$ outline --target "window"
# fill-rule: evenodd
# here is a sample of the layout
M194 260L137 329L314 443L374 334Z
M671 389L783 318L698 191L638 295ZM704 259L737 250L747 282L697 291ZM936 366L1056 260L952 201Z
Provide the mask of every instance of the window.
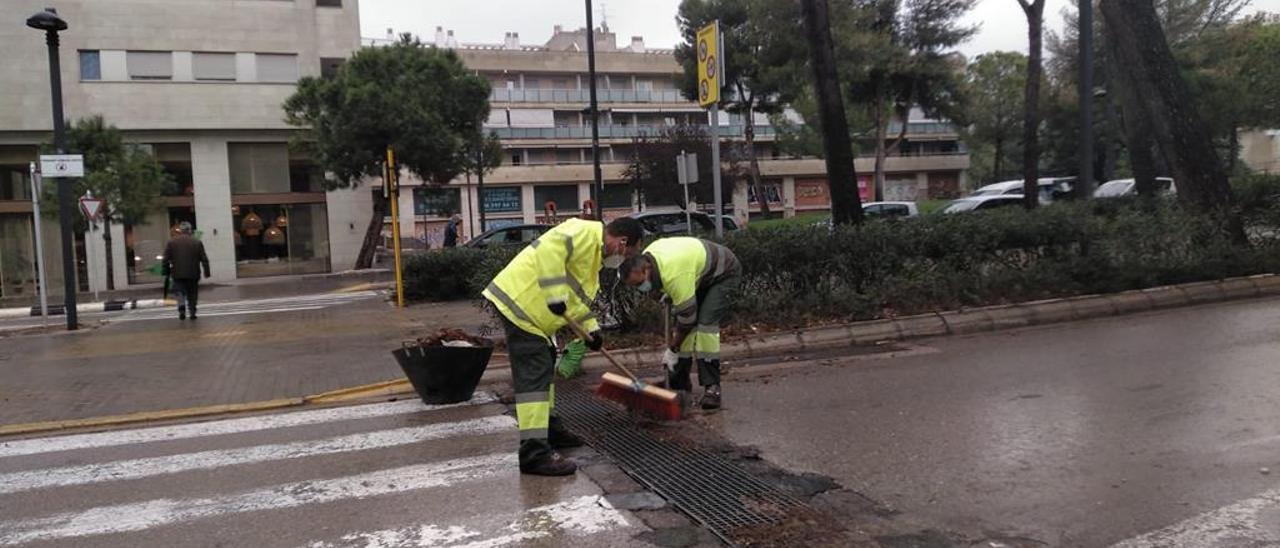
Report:
M80 68L80 79L83 81L95 81L101 79L100 53L96 50L83 50L79 52Z
M534 202L541 211L549 201L555 203L557 213L580 211L580 206L577 185L548 185L546 186L534 186Z
M566 164L573 163L573 156L576 156L577 150L557 149L556 152L556 163L561 164Z
M414 214L420 216L446 217L461 211L461 198L460 189L456 188L422 187L414 187L413 192Z
M333 7L342 8L342 0L316 0L316 7Z
M523 155L522 151L513 151L511 154L511 165L518 166L523 165Z
M256 54L257 82L272 82L291 83L297 81L299 72L296 54L260 54Z
M603 193L599 196L600 207L606 209L630 209L632 206L633 193L630 185L620 184L612 184L603 186Z
M636 91L645 92L653 92L653 82L648 80L636 80Z
M320 59L321 67L321 77L328 78L335 76L343 63L346 61L342 58L322 58Z
M193 56L193 76L196 81L236 81L236 57L234 53L207 53L195 52Z
M229 143L228 150L232 194L271 193L288 193L291 189L288 149L286 143Z
M128 51L126 57L127 71L132 80L171 80L173 71L172 52L167 52Z

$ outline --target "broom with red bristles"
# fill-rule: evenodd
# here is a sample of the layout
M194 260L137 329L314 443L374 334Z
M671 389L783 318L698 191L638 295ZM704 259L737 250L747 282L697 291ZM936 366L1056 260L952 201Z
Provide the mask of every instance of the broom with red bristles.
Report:
M661 420L680 420L684 411L678 393L644 383L633 373L612 356L606 349L602 348L598 350L614 366L623 372L626 376L608 372L604 373L601 384L595 392L600 397L617 402L630 409L641 411ZM584 340L590 339L581 326L571 319L566 318L567 323L576 334Z

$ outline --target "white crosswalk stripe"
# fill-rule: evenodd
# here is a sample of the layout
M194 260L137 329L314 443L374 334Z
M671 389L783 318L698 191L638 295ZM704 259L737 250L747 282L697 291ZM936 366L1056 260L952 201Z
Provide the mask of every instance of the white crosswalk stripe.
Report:
M210 317L316 310L329 307L376 299L381 296L377 291L361 291L346 293L305 295L301 296L200 304L200 317ZM164 319L173 319L176 313L175 307L160 308L126 311L111 316L112 321L122 322Z
M418 401L369 404L167 426L0 442L0 546L26 545L127 546L189 546L234 545L295 548L438 546L498 547L534 543L630 544L628 537L645 529L638 521L608 503L594 484L581 477L534 480L551 482L532 492L518 472L514 449L518 438L514 421L489 393L462 404L429 407Z

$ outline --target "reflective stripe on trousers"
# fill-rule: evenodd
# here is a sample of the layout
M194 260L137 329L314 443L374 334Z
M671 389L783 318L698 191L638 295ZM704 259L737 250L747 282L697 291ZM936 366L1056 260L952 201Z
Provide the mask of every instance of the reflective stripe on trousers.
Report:
M521 440L532 439L548 439L550 421L554 398L554 385L548 391L540 392L517 393L515 397L516 401L516 412Z
M716 324L699 325L685 337L680 346L678 356L682 358L694 357L705 360L718 360L720 355L720 326Z

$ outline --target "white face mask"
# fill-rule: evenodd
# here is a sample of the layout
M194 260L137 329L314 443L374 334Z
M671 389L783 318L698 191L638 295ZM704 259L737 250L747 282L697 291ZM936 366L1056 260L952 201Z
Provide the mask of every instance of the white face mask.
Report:
M603 261L603 268L615 269L619 268L626 258L622 255L615 254L613 255L606 256Z

